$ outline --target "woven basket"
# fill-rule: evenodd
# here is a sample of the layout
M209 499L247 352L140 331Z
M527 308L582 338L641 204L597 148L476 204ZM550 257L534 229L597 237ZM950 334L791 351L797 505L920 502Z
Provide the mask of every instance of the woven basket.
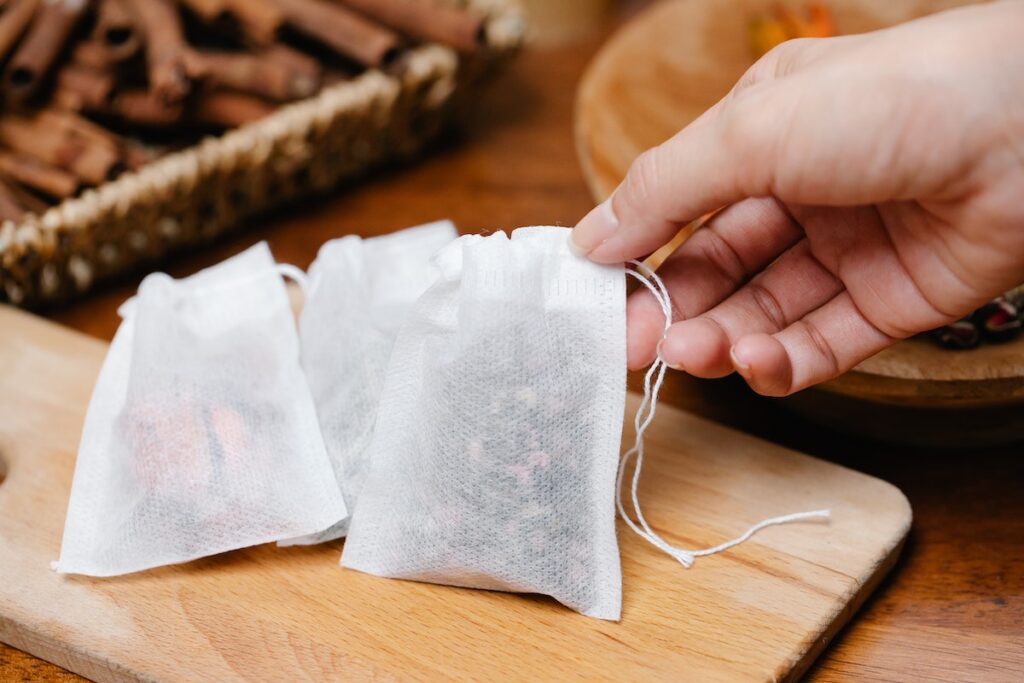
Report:
M459 57L451 48L432 44L411 49L399 76L371 69L351 81L325 88L314 97L286 106L267 117L158 160L52 208L40 216L29 214L19 224L7 220L0 228L0 300L31 308L72 300L102 280L153 264L173 252L212 240L239 225L243 218L305 195L333 188L383 163L413 156L438 133L452 114L455 95L512 54L522 41L523 23L515 0L473 0L463 3L488 14L485 48L470 58Z

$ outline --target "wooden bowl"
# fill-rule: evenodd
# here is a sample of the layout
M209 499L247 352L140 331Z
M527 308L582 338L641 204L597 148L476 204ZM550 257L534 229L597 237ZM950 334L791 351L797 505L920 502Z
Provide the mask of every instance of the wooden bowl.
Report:
M755 15L768 13L780 0L665 0L643 12L610 39L586 70L578 90L575 120L577 150L589 188L598 201L605 199L621 181L633 159L644 150L668 138L725 95L754 60L747 39L748 21ZM924 339L910 339L882 352L837 379L785 401L797 411L838 428L886 439L922 444L956 446L1024 439L1024 343L1024 339L963 352L943 350ZM828 4L839 34L848 34L878 29L967 2L956 0L831 0ZM801 10L805 2L786 0L780 3Z

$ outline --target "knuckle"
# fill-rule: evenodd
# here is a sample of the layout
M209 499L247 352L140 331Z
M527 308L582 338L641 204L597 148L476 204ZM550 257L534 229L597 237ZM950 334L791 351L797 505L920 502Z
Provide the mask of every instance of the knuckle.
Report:
M801 320L796 324L800 333L804 336L808 345L822 361L825 371L824 375L828 377L837 376L842 370L837 356L830 343L815 324L806 320Z
M739 160L734 181L741 192L748 196L761 196L773 193L775 176L787 149L785 140L794 116L793 105L785 100L782 92L774 82L753 85L737 95L721 112L719 137L725 154Z
M621 199L631 208L640 209L654 196L661 176L660 163L654 149L649 149L636 158L628 171L625 183L625 190L624 195Z
M701 255L734 289L740 285L746 277L746 269L735 249L719 234L713 228L705 228L701 233L701 238L697 245L701 251Z
M761 140L763 126L761 122L765 117L760 113L766 87L761 83L750 87L733 97L728 107L723 109L722 118L722 133L725 144L735 153L747 153L756 148Z
M735 90L740 90L758 83L775 79L779 76L781 65L785 63L790 52L792 39L774 46L750 66L736 84Z
M751 298L760 314L768 323L774 332L784 329L788 323L783 307L775 294L758 282L750 282L748 286Z
M765 68L770 70L770 77L775 78L781 78L796 72L814 62L818 56L822 54L822 49L828 47L829 42L822 38L810 37L799 37L782 42L774 47L761 58L768 63Z
M688 312L682 308L681 304L677 301L678 297L671 297L670 306L671 322L673 323L686 320L691 316Z

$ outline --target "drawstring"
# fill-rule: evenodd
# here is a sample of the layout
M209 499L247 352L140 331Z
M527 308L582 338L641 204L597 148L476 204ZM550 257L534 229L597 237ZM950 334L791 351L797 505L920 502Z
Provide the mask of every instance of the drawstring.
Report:
M800 521L830 517L830 509L795 513L766 519L756 524L736 538L711 548L699 550L687 550L674 547L661 538L650 526L642 512L638 496L638 489L644 454L644 435L654 418L659 395L668 366L661 356L659 346L659 354L645 375L643 396L634 418L635 438L633 446L622 455L618 471L616 489L616 503L619 514L628 526L638 535L688 568L692 566L695 558L719 553L742 543L766 527ZM636 279L652 293L662 310L665 321L662 340L672 325L672 310L670 297L662 279L652 270L640 261L629 261L637 270L626 269L626 273ZM632 506L636 521L626 512L622 495L623 482L629 462L635 456L635 463L630 488Z
M276 270L279 275L283 277L294 281L301 291L304 299L307 298L309 289L309 279L305 272L296 266L284 263L280 263L275 265Z

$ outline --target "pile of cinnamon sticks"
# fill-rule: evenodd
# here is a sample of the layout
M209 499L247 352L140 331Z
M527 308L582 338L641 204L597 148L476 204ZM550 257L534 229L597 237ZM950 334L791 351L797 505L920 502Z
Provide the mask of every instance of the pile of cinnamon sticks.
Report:
M311 96L323 86L350 78L365 68L400 69L402 51L419 41L441 42L468 53L483 43L484 18L442 0L0 0L0 220L16 220L29 211L38 213L87 187L98 185L128 169L137 168L164 151L194 143L203 133L234 127L265 116L279 104Z

